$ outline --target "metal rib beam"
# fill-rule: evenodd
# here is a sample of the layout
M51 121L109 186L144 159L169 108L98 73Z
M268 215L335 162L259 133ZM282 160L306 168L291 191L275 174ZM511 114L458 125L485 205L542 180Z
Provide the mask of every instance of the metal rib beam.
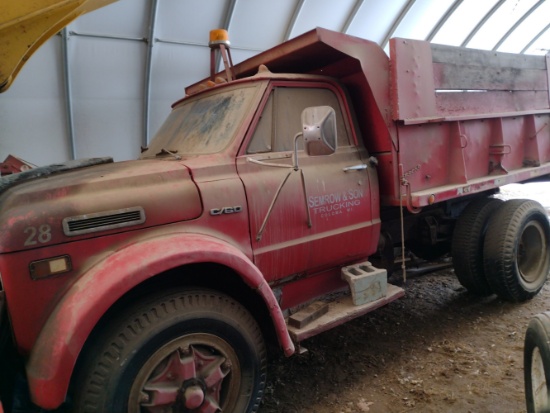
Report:
M299 0L296 6L293 14L290 20L284 35L284 41L289 40L290 36L303 7L305 0Z
M67 128L69 139L70 154L72 160L76 159L76 144L75 139L74 114L72 103L72 85L69 58L69 49L68 44L70 35L66 27L61 30L62 48L63 76L64 80L65 98L65 105Z
M462 4L463 0L455 0L454 2L447 11L437 23L435 26L426 38L425 40L430 41L432 40L442 27L456 10L456 9Z
M524 54L538 39L550 29L550 24L549 24L537 34L521 51L520 54Z
M138 41L142 42L146 42L147 40L146 38L138 37L134 37L115 35L102 34L86 33L71 31L69 33L70 36L74 36L92 38L120 40Z
M469 34L463 42L462 41L461 47L466 47L467 45L483 26L506 1L507 0L499 0L485 15L475 27Z
M353 8L348 17L341 30L341 32L345 34L349 29L351 25L355 19L364 2L364 0L357 0Z
M158 0L153 0L151 4L150 13L149 28L147 40L147 51L145 73L144 83L143 116L142 147L147 147L149 142L150 109L151 82L152 72L153 50L155 41L154 38L156 23L156 19L158 8Z
M223 24L223 28L229 31L231 22L233 18L235 10L237 4L237 0L230 0L225 16Z
M521 24L524 21L539 7L546 1L544 0L540 0L535 4L516 22L504 35L496 44L493 48L492 51L496 51Z
M231 21L232 21L237 2L237 0L230 0L229 4L226 11L222 27L223 28L229 32ZM216 67L216 71L220 70L221 58L221 54L217 52L215 66Z
M416 0L409 0L403 8L384 37L380 45L384 49L389 41L397 29L399 25L403 19L409 11L414 4Z

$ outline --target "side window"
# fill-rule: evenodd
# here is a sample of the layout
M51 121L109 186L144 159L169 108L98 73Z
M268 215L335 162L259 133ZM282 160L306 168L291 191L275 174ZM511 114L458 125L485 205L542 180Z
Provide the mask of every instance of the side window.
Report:
M273 126L273 107L274 93L271 92L257 125L252 139L248 147L247 152L248 154L257 153L272 152Z
M330 106L335 109L337 122L338 146L349 146L349 138L338 99L333 90L321 88L305 88L277 87L271 93L247 150L247 153L278 152L293 150L294 136L302 130L301 119L302 112L306 107L319 106Z

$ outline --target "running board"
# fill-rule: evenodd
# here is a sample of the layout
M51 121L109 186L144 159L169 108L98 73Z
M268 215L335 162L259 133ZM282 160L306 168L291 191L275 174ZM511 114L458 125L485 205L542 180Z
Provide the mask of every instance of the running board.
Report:
M312 321L301 328L288 324L287 328L291 337L296 344L306 339L333 328L348 321L372 311L385 305L403 296L405 292L402 288L395 286L391 284L387 284L386 296L361 305L355 305L352 297L348 295L342 296L327 304L328 308L325 313L318 318Z

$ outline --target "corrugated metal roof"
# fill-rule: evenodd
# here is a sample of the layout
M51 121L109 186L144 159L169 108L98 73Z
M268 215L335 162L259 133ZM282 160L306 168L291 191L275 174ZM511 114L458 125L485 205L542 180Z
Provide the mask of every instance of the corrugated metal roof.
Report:
M136 158L142 145L148 142L168 113L172 102L183 96L185 86L205 77L209 72L208 33L212 28L227 28L230 34L233 61L237 63L257 53L318 26L373 40L385 48L390 37L406 37L453 45L516 53L547 54L550 47L550 0L299 0L121 0L113 4L84 16L69 25L64 32L48 41L26 65L10 90L0 96L0 161L10 153L39 165L76 158L112 155L118 160Z

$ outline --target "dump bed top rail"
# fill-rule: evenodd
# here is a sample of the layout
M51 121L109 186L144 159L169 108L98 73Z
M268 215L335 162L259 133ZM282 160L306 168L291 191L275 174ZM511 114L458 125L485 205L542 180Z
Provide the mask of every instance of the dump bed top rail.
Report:
M393 118L408 123L422 123L426 121L437 121L442 118L492 115L509 114L516 112L533 112L550 109L550 73L547 69L550 65L550 55L544 56L521 55L432 44L422 41L394 38L390 42L392 61L392 108Z

